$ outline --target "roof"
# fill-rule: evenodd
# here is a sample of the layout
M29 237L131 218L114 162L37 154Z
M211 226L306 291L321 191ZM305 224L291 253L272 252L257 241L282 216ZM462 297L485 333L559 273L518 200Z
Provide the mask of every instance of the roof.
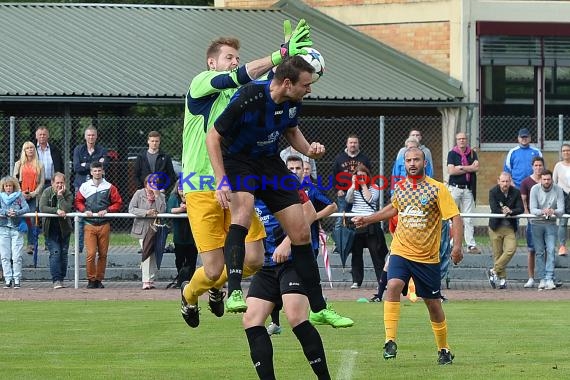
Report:
M85 4L0 4L0 14L2 57L0 61L0 101L44 100L49 101L178 102L185 95L190 79L205 67L205 48L211 40L221 35L235 35L242 40L241 58L243 62L270 54L282 39L282 23L285 18L294 22L303 17L310 23L314 46L325 56L326 74L314 87L308 100L379 102L457 102L464 97L459 84L444 74L404 55L295 0L279 2L272 9L234 9L203 7Z

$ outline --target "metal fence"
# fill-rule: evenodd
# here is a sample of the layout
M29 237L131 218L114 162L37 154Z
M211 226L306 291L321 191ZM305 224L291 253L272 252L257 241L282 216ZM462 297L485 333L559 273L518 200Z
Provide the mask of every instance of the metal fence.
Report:
M110 117L106 116L88 117L51 117L31 116L12 118L14 136L10 135L10 117L0 118L0 138L6 148L11 140L15 160L19 159L22 145L27 140L35 142L35 130L40 126L48 127L50 135L50 144L56 145L65 157L67 178L72 184L72 154L74 147L84 143L84 129L91 124L98 129L98 142L110 151L111 160L106 175L106 179L117 186L124 201L123 213L127 211L129 202L136 189L134 178L134 160L137 153L147 148L147 133L154 129L162 134L161 148L173 158L176 165L181 161L183 117ZM319 141L325 145L327 152L323 158L317 161L318 175L327 178L332 174L335 156L345 149L346 139L349 134L355 133L360 137L361 149L371 160L373 173L390 173L398 151L403 145L411 129L419 129L423 136L422 142L431 149L434 162L434 178L442 180L446 172L446 152L442 152L442 117L408 116L391 116L387 117L346 117L340 118L318 117L302 117L300 121L301 129L309 141ZM486 117L481 119L480 135L481 150L485 150L485 143L495 143L493 150L506 152L515 145L518 128L528 127L533 134L533 142L536 141L537 124L535 118L513 117ZM559 150L561 139L570 140L570 128L563 129L565 117L547 118L539 146L551 141ZM0 149L0 175L10 174L10 149ZM114 231L130 231L131 222L126 220L113 220ZM384 193L384 203L388 200L388 192ZM334 200L334 192L331 188L329 195ZM325 226L328 230L331 226L325 222ZM282 149L287 142L281 141Z

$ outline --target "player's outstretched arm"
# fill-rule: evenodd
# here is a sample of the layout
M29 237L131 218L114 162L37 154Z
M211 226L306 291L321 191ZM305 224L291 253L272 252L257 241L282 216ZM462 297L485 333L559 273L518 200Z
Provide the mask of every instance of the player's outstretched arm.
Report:
M398 213L397 209L391 204L389 204L382 209L370 215L366 216L357 216L352 218L351 220L355 225L358 228L366 227L367 225L379 222L385 220L389 219L394 216Z
M295 55L306 54L307 52L304 48L312 46L313 43L310 39L310 28L303 18L299 22L295 30L291 31L291 25L289 20L285 20L284 25L284 31L285 43L281 45L280 49L274 52L269 56L246 63L246 70L251 79L257 79L273 67L281 63L284 58Z

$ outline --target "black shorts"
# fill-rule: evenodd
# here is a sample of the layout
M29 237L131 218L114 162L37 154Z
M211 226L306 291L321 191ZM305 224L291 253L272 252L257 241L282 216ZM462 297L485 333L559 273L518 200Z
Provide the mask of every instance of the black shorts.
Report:
M288 262L271 267L264 267L253 276L248 292L247 297L253 297L268 301L278 305L282 305L282 295L292 293L307 295L298 275L293 266L293 262Z
M301 203L299 198L298 191L300 183L297 177L288 170L285 164L279 156L266 157L255 159L242 155L237 155L229 157L224 157L224 165L228 182L231 187L232 191L247 192L251 193L257 198L262 200L273 214L286 208L292 205Z

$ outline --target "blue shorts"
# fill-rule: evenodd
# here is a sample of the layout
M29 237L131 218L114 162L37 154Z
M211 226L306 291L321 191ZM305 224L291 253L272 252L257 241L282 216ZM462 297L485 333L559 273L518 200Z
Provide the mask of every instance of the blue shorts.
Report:
M441 294L440 289L441 285L440 270L440 263L432 264L421 263L415 262L394 254L391 254L389 261L387 275L388 281L394 278L402 280L406 285L412 277L415 284L417 296L428 299L437 299L441 298Z

